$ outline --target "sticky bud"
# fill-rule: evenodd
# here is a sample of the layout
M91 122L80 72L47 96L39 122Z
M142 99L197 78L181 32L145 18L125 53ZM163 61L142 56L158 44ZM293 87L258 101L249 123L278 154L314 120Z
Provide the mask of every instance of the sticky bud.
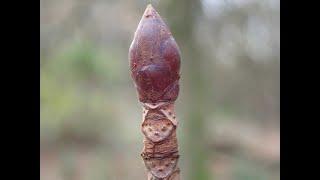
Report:
M139 100L144 103L152 103L174 101L176 100L179 92L179 83L178 85L180 66L180 54L178 46L169 29L160 16L152 6L148 5L142 17L135 33L134 38L129 50L129 54L131 73L131 77L132 77L138 92Z

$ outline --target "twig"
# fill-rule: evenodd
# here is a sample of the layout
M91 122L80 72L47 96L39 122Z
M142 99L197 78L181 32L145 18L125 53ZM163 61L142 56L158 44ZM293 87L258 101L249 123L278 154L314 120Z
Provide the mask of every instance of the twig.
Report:
M144 147L141 155L143 159L148 172L148 180L180 180L180 170L178 166L178 161L179 157L178 150L178 144L176 135L176 131L178 124L174 109L174 103L178 96L179 91L180 55L179 49L169 29L154 8L149 4L146 9L135 33L134 39L130 47L129 52L131 75L139 95L139 100L143 106L143 116L141 128L144 135Z

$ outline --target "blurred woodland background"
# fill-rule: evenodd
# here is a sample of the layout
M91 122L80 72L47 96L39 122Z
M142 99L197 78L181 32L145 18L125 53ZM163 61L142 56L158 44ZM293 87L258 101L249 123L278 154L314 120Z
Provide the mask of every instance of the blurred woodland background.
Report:
M41 180L137 180L146 179L146 169L140 156L143 136L140 130L141 116L141 106L138 101L137 94L129 73L128 52L134 33L147 4L151 2L167 24L180 47L182 57L181 66L180 95L176 102L177 113L180 123L177 131L181 157L179 163L182 170L181 175L183 180L275 180L280 179L280 54L280 0L156 0L152 1L142 0L40 0L41 56L41 130L41 166Z

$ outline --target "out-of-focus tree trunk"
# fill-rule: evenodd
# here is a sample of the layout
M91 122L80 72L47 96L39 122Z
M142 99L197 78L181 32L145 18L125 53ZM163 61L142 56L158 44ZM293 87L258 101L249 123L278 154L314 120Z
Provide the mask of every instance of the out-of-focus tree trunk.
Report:
M181 87L182 91L187 91L188 97L187 101L188 107L188 112L185 116L188 118L182 120L186 125L188 131L183 133L186 147L181 147L185 153L186 157L181 157L186 161L189 166L184 172L187 172L185 178L192 180L204 180L209 179L209 175L206 164L206 153L204 132L205 102L205 94L204 75L202 67L204 62L201 50L197 44L194 33L197 17L201 12L201 2L198 0L187 0L183 1L177 1L163 2L163 7L166 11L167 19L172 30L172 32L180 46L182 54L182 82L186 82Z

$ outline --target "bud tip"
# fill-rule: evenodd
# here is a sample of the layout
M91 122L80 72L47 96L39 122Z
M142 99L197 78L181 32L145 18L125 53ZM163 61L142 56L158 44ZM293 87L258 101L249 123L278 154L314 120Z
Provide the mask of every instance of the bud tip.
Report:
M157 14L156 11L151 4L148 4L144 13L145 18L146 17L149 17L153 15Z

